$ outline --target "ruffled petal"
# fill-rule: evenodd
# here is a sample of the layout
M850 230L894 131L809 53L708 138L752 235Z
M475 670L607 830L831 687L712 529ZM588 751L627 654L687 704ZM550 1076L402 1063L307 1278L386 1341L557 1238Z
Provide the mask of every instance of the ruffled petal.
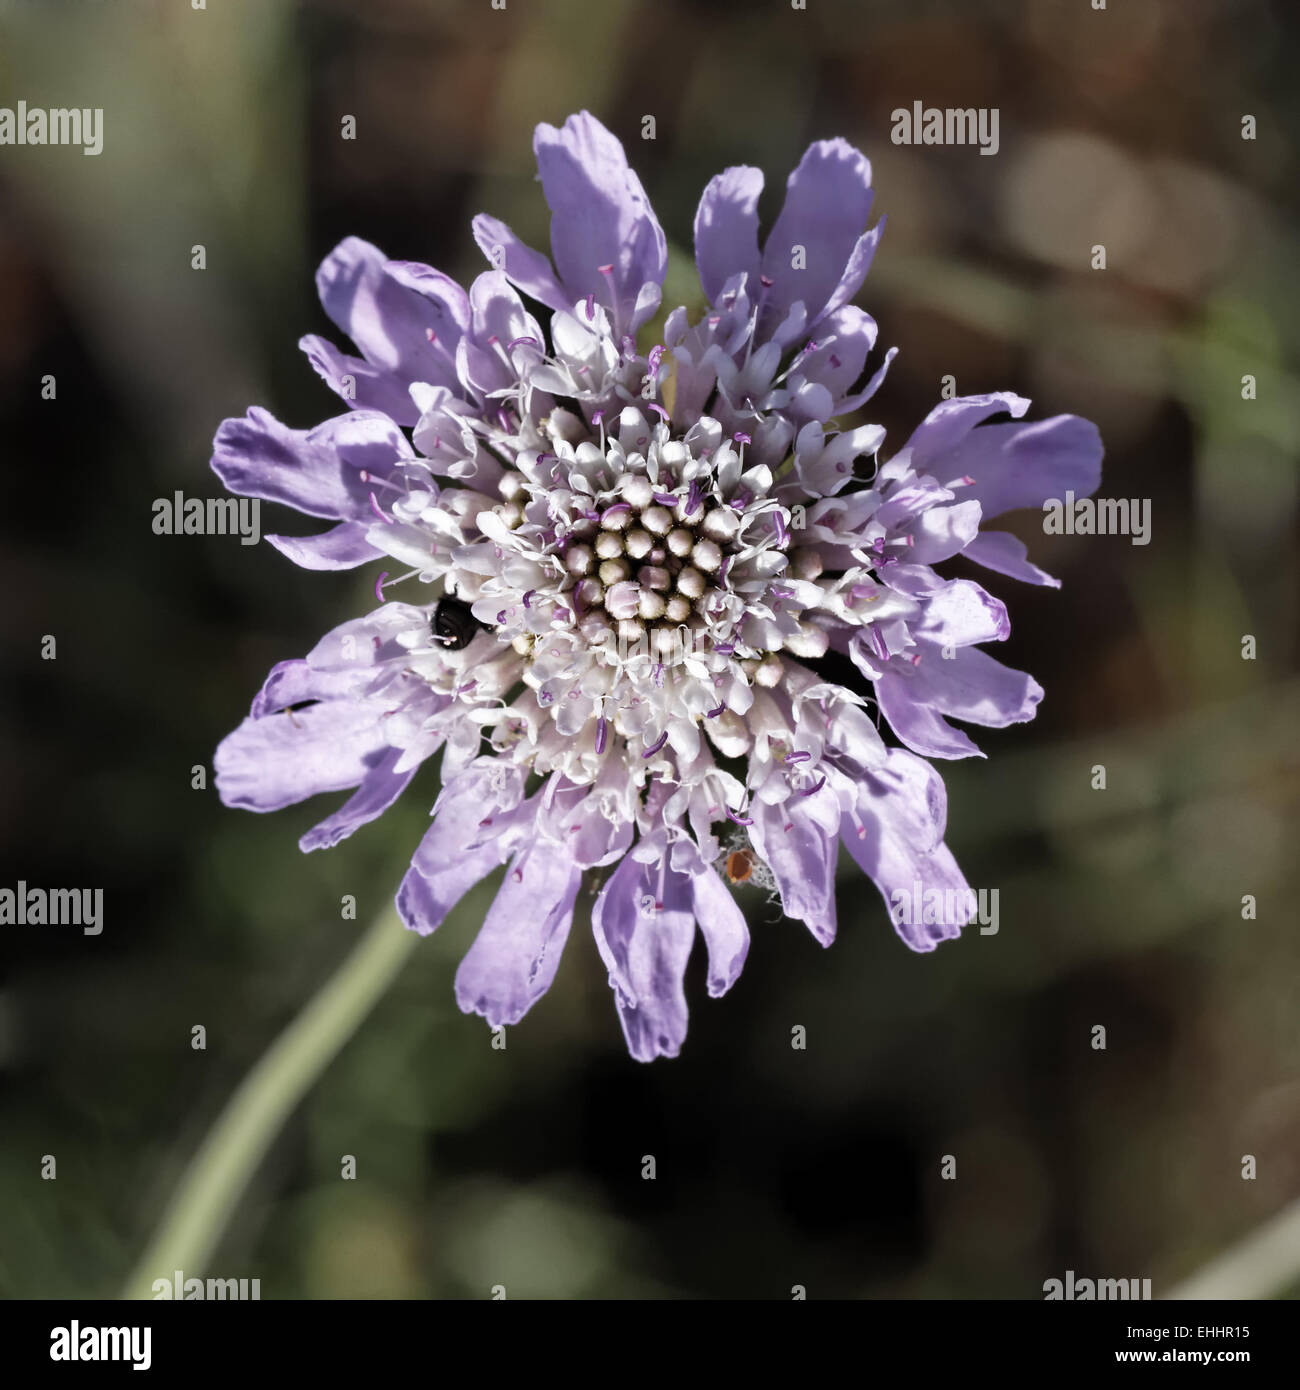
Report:
M710 303L717 303L729 278L738 272L745 272L748 292L753 295L758 293L760 265L757 204L765 181L761 170L746 166L736 166L725 170L710 181L701 198L695 218L694 239L696 260L702 286Z
M762 260L762 274L773 282L763 306L763 323L778 324L795 301L803 301L810 326L814 325L844 280L867 223L872 203L871 172L869 161L842 138L812 143L788 181L785 203L766 242ZM805 269L793 269L794 247L803 246Z
M375 707L349 700L326 700L304 708L247 719L219 745L214 758L217 791L224 804L262 812L278 810L317 794L355 787L382 761L387 748L378 730Z
M1029 400L1008 391L975 396L951 398L936 405L912 434L904 447L914 469L919 473L935 473L941 482L960 475L961 470L953 471L945 466L951 451L958 447L975 427L991 415L1006 412L1017 418L1022 417L1031 405Z
M405 875L396 897L397 908L406 928L427 936L437 928L460 899L498 866L500 859L493 844L488 843L421 870L412 866Z
M380 557L384 553L372 547L366 539L369 523L364 521L344 521L327 531L314 536L296 537L268 533L266 540L299 567L311 570L344 570L351 569Z
M965 547L962 555L990 570L1031 584L1059 588L1062 582L1029 562L1026 545L1011 533L996 531L982 531L979 535Z
M435 805L433 822L423 837L397 895L397 906L407 926L423 935L433 931L460 898L528 840L535 820L538 798L523 800L524 784L520 769L511 765L502 766L492 757L477 758L462 772L446 781Z
M692 901L695 918L707 946L708 958L708 992L713 997L720 997L733 985L740 974L747 956L750 938L743 914L718 874L709 866L704 866L702 871L692 877Z
M402 755L401 749L389 748L367 772L356 792L341 808L302 836L298 846L305 853L334 846L363 825L375 820L397 800L414 775L414 768L399 773L393 769Z
M602 889L593 907L592 924L597 948L610 973L618 1013L631 1056L640 1061L651 1061L660 1056L676 1057L687 1032L688 1012L682 981L696 930L689 878L663 865L647 865L628 856L621 862Z
M211 466L231 492L288 505L315 517L359 520L369 514L369 494L375 486L360 479L361 469L387 480L399 461L412 456L410 445L391 419L375 412L361 411L333 418L310 430L294 430L280 423L267 411L254 406L244 418L225 419L216 432Z
M397 424L409 428L418 421L418 413L409 396L409 384L404 378L357 357L343 353L327 340L316 335L306 335L300 339L298 345L315 371L330 388L353 408L379 411L388 416Z
M555 977L572 922L574 906L583 871L549 845L535 844L515 858L479 932L457 971L455 987L458 1004L463 1012L481 1014L492 1027L514 1025L547 990Z
M568 311L573 302L559 282L547 257L524 244L505 223L487 214L479 214L472 220L472 230L477 244L491 263L525 293L555 311Z
M822 312L823 319L847 303L857 293L865 279L883 234L887 219L883 215L874 227L863 233L855 244L836 287Z
M1005 666L976 647L957 647L950 658L944 659L932 648L919 665L909 668L903 679L908 681L911 698L952 717L991 727L1000 727L1033 719L1044 691L1030 675Z
M981 516L981 507L977 501L970 500L947 506L930 507L917 516L910 530L912 543L907 553L908 563L932 565L950 558L960 552L977 537Z
M935 710L916 698L909 683L901 676L888 671L875 682L875 691L881 712L897 736L910 749L924 756L951 759L984 756L975 743L962 731L952 726Z
M1040 508L1045 501L1063 499L1067 491L1078 497L1091 495L1100 484L1103 449L1099 432L1092 422L1068 414L1025 424L987 425L974 430L944 454L929 459L925 469L946 484L964 475L975 479L962 493L981 502L985 519L1019 508Z
M648 281L662 286L667 266L666 239L638 178L629 166L621 142L587 111L570 116L560 129L542 122L535 131L534 148L546 200L552 211L551 237L554 265L572 301L589 293L624 320L630 319L642 286ZM611 265L614 296L599 267Z
M915 951L930 951L941 941L957 936L973 914L970 890L951 853L942 842L946 816L946 797L941 778L926 762L903 750L893 749L885 767L868 775L857 786L851 813L845 815L840 831L847 850L883 895L900 936ZM924 892L937 892L944 907L927 923L924 913L899 914L894 910L902 895L914 902L918 886Z
M760 857L768 864L777 882L786 916L803 921L823 947L832 944L836 933L835 871L838 847L834 829L828 829L808 802L816 800L832 801L831 793L824 788L812 798L788 801L777 805L757 804L752 809L751 839Z
M389 261L378 248L357 237L346 238L322 261L315 279L322 306L332 321L359 348L366 361L401 378L406 385L415 380L445 382L446 364L428 340L430 331L454 348L463 328L458 321L464 291L429 267L408 267L403 263L391 263L409 273L405 282L389 272ZM411 280L420 280L421 292L413 290Z
M817 349L801 360L798 367L799 374L826 387L835 403L846 398L863 373L867 358L876 342L878 328L872 317L856 306L846 306L824 317L816 333Z
M1005 605L971 580L953 580L940 588L928 598L922 622L916 627L916 635L935 645L936 650L923 652L923 660L942 659L940 649L944 647L967 646L988 641L1005 640L1010 634L1010 621Z

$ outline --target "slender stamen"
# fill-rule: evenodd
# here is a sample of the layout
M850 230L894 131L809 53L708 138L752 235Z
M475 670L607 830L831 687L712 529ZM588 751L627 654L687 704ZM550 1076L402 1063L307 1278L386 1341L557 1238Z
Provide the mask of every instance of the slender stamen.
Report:
M359 481L381 488L388 488L395 491L404 492L404 490L391 480L383 478L363 468L359 473Z

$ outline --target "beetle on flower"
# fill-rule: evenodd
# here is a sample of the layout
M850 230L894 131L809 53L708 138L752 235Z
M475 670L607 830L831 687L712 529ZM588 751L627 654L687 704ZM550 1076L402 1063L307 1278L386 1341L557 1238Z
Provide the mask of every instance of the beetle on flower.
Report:
M618 140L587 112L537 129L534 146L552 221L549 259L485 214L472 230L492 266L465 290L441 273L348 238L325 261L316 277L325 311L362 355L305 337L307 358L349 408L311 431L292 430L258 408L219 427L212 465L231 491L282 503L337 524L317 536L267 538L299 566L341 570L379 561L375 610L334 629L303 659L278 664L215 762L225 803L267 812L320 793L356 788L345 804L302 837L304 851L332 846L391 806L424 761L441 752L441 792L396 899L407 927L427 935L468 890L505 862L505 879L455 978L458 1004L496 1026L515 1024L554 980L583 881L605 869L591 921L632 1056L677 1055L688 1026L683 977L697 929L705 942L709 994L722 995L740 975L750 938L729 886L758 871L825 946L836 935L835 872L840 842L884 896L918 882L960 905L971 896L944 839L945 787L926 757L966 757L979 750L949 719L997 727L1032 717L1042 689L981 650L1009 633L1005 606L972 580L942 578L933 567L959 553L1003 575L1050 584L1013 535L980 527L1001 512L1098 487L1101 448L1095 427L1073 416L1021 424L1028 402L1009 394L944 401L887 462L878 426L837 427L873 397L894 353L867 374L877 327L852 301L867 273L883 223L867 228L872 197L868 161L841 139L813 143L789 180L784 207L760 249L757 170L729 168L706 188L695 223L695 252L708 310L694 322L682 307L666 315L660 343L637 341L659 308L667 260L665 236ZM966 925L962 908L945 921L898 925L908 946L927 951ZM882 739L872 703L903 746ZM527 301L550 312L545 330Z

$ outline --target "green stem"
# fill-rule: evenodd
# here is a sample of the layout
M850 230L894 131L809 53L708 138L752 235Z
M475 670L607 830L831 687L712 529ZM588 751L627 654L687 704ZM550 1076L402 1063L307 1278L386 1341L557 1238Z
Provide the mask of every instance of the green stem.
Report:
M1280 1296L1300 1278L1300 1200L1296 1200L1264 1223L1235 1246L1218 1256L1199 1272L1168 1292L1164 1298L1176 1300L1257 1300Z
M238 1201L286 1119L384 993L419 938L404 928L392 908L379 918L321 990L260 1059L231 1098L193 1159L159 1228L128 1281L123 1296L129 1298L152 1298L152 1282L180 1270L200 1276Z

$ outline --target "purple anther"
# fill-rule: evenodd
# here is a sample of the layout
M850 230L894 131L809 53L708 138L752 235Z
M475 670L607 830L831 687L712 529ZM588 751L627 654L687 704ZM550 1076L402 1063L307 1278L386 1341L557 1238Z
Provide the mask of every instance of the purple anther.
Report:
M669 731L665 730L656 741L643 752L642 758L647 759L655 755L664 745L667 741Z

